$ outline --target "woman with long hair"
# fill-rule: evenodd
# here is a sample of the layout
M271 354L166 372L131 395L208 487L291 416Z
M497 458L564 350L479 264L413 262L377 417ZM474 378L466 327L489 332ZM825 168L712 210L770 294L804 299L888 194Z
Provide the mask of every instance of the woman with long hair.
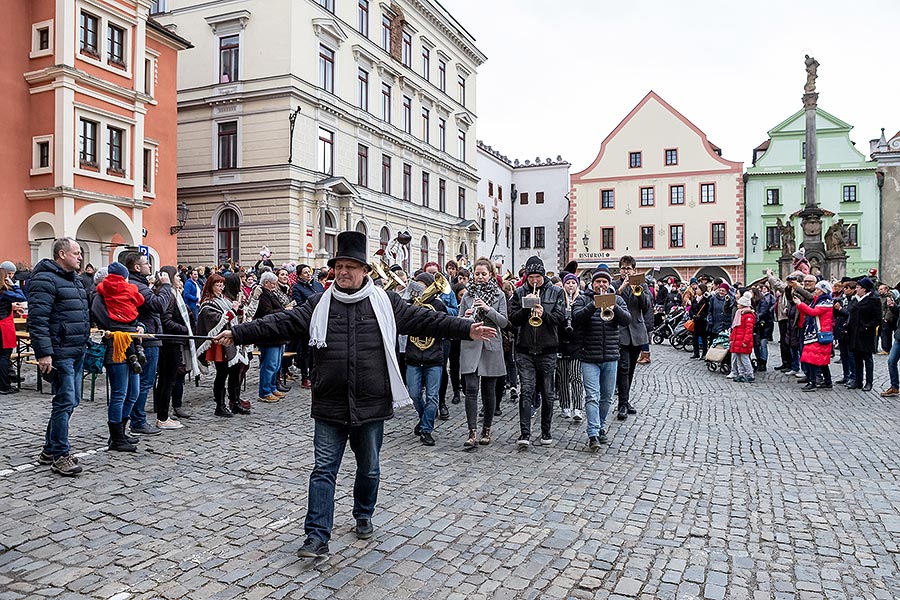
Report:
M710 307L710 296L706 283L698 283L698 292L694 297L690 304L686 305L695 328L692 332L693 349L693 354L691 358L698 359L705 358L708 348L709 342L707 328L707 319Z
M157 426L161 429L179 429L183 427L180 421L169 415L173 391L179 371L183 369L182 351L187 339L167 338L162 341L157 370L158 377L154 394L157 417ZM156 283L154 287L158 289L168 287L168 303L161 315L162 333L168 335L189 335L190 318L180 310L175 297L178 293L173 287L178 276L176 268L172 266L164 266L159 270L167 274L169 283Z
M13 280L13 274L0 267L0 394L15 394L18 390L11 387L10 380L11 355L17 344L15 330L13 304L26 301L26 297Z
M249 360L249 352L247 346L234 346L239 356L237 365L239 373L237 384L231 385L230 379L228 388L229 404L232 411L241 414L248 414L253 407L249 401L241 399L241 391L248 370ZM237 323L244 322L244 304L247 297L243 294L242 277L238 274L232 274L225 277L225 286L223 296L235 306Z

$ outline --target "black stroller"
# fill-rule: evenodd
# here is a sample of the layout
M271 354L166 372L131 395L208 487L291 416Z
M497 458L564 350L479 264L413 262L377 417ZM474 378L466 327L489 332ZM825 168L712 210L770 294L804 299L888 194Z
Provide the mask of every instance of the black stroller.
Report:
M671 338L677 326L683 322L685 314L685 310L681 307L675 307L672 308L668 316L664 317L659 325L656 326L651 332L651 339L654 344L661 344L666 340Z

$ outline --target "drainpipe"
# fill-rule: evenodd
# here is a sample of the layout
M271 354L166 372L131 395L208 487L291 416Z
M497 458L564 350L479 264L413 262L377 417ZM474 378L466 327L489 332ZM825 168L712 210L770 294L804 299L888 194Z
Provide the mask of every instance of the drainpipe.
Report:
M749 279L747 272L747 265L748 261L747 248L748 235L747 228L747 189L748 175L746 172L742 175L743 189L743 195L744 211L743 209L744 221L743 225L744 231L743 249L744 261L744 273L742 281L746 283Z
M878 246L878 259L877 263L878 267L878 273L883 275L882 266L882 261L883 255L882 242L883 220L884 216L883 211L883 190L885 175L884 171L876 171L876 181L879 193L879 209Z
M510 269L518 279L518 269L516 259L516 246L517 248L515 232L515 215L517 204L518 192L515 183L511 183L511 189L510 193L511 205L510 215L511 221L511 262Z

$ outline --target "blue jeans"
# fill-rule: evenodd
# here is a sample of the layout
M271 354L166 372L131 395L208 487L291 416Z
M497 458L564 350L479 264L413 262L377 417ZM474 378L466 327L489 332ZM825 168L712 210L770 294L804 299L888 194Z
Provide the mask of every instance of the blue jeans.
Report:
M140 391L136 401L131 411L131 422L130 427L134 428L143 426L147 423L147 419L145 411L145 404L150 391L152 390L155 384L160 348L159 346L145 346L144 350L146 358L146 362L140 375Z
M259 389L259 398L265 398L271 395L277 390L278 374L281 365L282 351L282 346L260 346L260 366Z
M419 417L420 428L422 433L431 433L434 429L434 422L438 407L439 391L443 369L441 365L425 366L407 365L406 372L406 383L414 405ZM423 398L423 386L426 390Z
M55 458L69 454L70 449L68 437L69 420L74 410L79 404L82 393L82 380L84 355L77 358L61 359L53 359L52 364L56 372L52 387L53 395L51 413L45 434L44 453L51 455Z
M374 512L380 479L379 455L383 439L383 421L377 421L358 426L339 425L316 420L314 438L315 465L309 479L308 509L305 521L306 536L325 542L329 541L333 527L336 478L348 440L356 459L357 467L353 492L354 500L353 515L355 519L371 519Z
M582 362L581 366L583 383L586 395L585 404L585 413L587 422L586 431L588 437L598 436L600 432L606 428L606 421L611 405L616 385L618 366L618 360L599 363Z
M124 417L131 413L140 393L140 375L132 372L130 365L126 362L105 365L109 389L109 400L107 408L108 414L108 421L112 423L120 423Z
M900 362L900 340L894 339L888 358L888 368L890 383L890 387L895 388L900 388L900 377L898 377L898 362Z
M800 360L802 352L802 347L790 347L791 357L791 367L794 372L801 372L801 367Z
M849 341L842 341L839 346L840 356L843 376L846 381L855 380L856 378L855 365L855 359L852 351L848 349Z

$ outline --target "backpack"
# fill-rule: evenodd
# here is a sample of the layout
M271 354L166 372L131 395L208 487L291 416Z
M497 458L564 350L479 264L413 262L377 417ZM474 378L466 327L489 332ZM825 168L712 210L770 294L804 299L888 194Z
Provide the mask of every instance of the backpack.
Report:
M83 367L86 372L93 374L98 374L102 373L106 354L106 346L92 341L89 339L87 343Z

